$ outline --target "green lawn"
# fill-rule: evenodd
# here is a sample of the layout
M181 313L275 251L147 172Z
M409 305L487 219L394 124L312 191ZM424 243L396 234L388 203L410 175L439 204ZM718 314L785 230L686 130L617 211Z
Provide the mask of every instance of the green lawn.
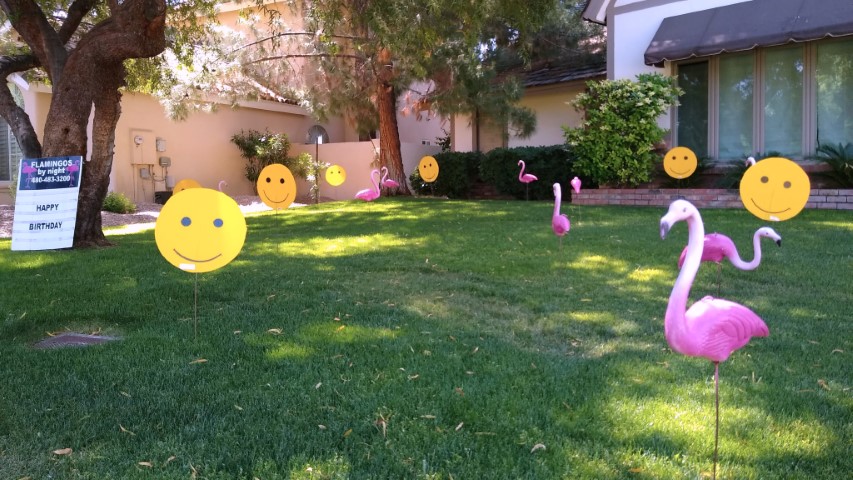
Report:
M670 352L663 335L663 317L688 229L681 222L661 241L658 223L666 208L565 207L573 226L560 248L550 228L551 203L380 199L372 203L332 203L249 217L246 245L238 258L223 269L195 277L171 266L158 254L152 231L113 237L117 247L89 251L10 252L8 239L0 242L0 479L235 478L625 479L698 478L711 475L715 410L711 362ZM764 258L758 270L746 273L724 265L721 296L750 307L769 324L770 337L755 339L721 366L720 468L722 479L840 479L853 472L853 317L853 214L806 210L792 220L772 225L784 238L781 249L764 240ZM726 232L750 260L752 231L764 224L744 210L702 210L707 232ZM47 334L67 330L122 335L123 341L83 349L35 350L31 345ZM716 265L702 265L690 299L716 293ZM199 291L197 339L193 331L194 279Z

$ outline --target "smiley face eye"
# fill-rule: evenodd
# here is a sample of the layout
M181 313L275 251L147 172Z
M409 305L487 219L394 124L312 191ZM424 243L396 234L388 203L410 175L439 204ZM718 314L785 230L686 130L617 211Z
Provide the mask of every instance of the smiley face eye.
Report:
M281 178L280 181L281 184L284 184L285 182L284 178Z
M213 225L217 228L218 228L222 227L224 223L222 219L218 218L213 221Z
M688 156L684 156L684 159L685 161L688 160Z
M769 180L770 179L766 176L762 176L760 179L761 183L767 183Z
M786 181L785 183L784 181L783 187L786 188L786 189L791 187L791 183L790 181Z
M271 182L271 178L269 177L267 177L266 180L267 183L270 183Z
M186 227L191 225L192 222L190 218L188 217L183 217L181 220L181 224Z

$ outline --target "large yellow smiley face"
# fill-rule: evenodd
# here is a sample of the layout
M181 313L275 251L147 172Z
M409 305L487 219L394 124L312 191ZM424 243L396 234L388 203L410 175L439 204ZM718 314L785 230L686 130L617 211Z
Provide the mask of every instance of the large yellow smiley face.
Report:
M290 170L284 164L272 164L265 167L261 172L257 182L257 190L260 197L264 204L274 209L285 209L289 207L295 199L297 191L295 180Z
M690 149L686 147L675 147L667 152L663 159L663 166L666 173L671 177L678 179L687 178L695 172L698 164L698 160L694 152Z
M338 186L344 183L346 179L346 172L344 168L339 165L332 165L326 169L325 176L327 183L332 186Z
M227 264L239 254L245 241L247 225L239 206L232 198L218 191L204 188L191 188L173 195L162 208L155 225L155 241L162 256L171 264L180 269L194 273L201 273L215 270Z
M421 177L425 182L430 183L434 182L437 178L439 173L439 165L435 158L431 156L424 156L420 161L418 167L419 173Z
M187 189L192 188L201 188L201 185L196 181L192 179L183 179L176 183L172 190L173 194L175 194Z
M808 175L799 165L792 161L781 157L772 157L761 160L747 169L740 182L740 196L743 204L748 211L762 220L777 221L787 220L795 216L806 206L810 193L810 181Z

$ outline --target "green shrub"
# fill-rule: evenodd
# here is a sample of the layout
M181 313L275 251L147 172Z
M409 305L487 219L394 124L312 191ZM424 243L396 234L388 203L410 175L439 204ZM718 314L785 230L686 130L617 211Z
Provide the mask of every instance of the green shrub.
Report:
M114 213L125 214L136 212L137 208L136 204L123 194L115 192L108 192L104 200L102 210Z
M573 157L565 145L543 147L531 147L497 148L487 153L480 166L480 177L487 183L494 185L500 193L513 196L520 199L526 198L529 192L529 198L535 200L553 199L552 184L559 182L563 187L564 193L568 191L568 183L574 175L573 170ZM526 172L537 176L538 180L526 185L518 180L520 169L519 160L523 160L526 165Z
M307 178L312 161L310 157L301 156L294 158L288 157L291 144L286 134L282 133L260 132L255 130L242 131L232 136L231 141L239 148L242 158L246 160L245 175L255 189L261 171L270 164L277 163L285 165L295 177Z
M816 154L812 157L825 163L831 167L833 171L828 175L840 184L838 185L845 188L853 188L853 143L848 143L845 145L840 143L836 144L828 144L820 143L816 150Z
M654 145L661 141L666 131L657 125L657 119L672 105L677 104L677 98L682 92L675 84L674 78L656 74L638 74L636 83L627 79L587 82L588 91L577 96L572 103L575 109L584 113L585 119L581 128L563 128L566 142L574 148L576 172L591 178L595 183L631 186L650 181L655 163L662 159L654 152Z
M452 198L467 198L470 193L471 187L477 178L480 164L483 158L483 154L479 152L442 152L434 155L439 165L439 176L432 184L423 181L417 169L410 175L409 180L415 192L422 195L432 194Z

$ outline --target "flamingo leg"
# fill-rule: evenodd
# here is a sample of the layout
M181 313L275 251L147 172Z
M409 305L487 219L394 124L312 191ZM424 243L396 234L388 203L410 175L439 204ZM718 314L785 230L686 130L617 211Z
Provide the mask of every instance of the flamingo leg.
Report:
M716 480L716 472L718 456L719 425L719 362L714 362L715 368L714 376L715 384L715 419L716 417L715 426L715 444L712 476L712 480Z
M722 262L719 262L718 265L717 285L718 287L718 298L721 294L721 280Z

